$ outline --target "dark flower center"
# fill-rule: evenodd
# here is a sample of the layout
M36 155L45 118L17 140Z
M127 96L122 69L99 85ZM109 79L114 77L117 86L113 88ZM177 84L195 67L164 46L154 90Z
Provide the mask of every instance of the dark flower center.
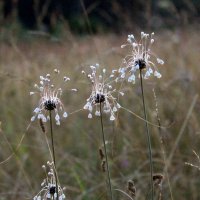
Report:
M55 102L51 100L47 100L44 104L45 109L50 111L55 109L56 107L56 106Z
M56 187L55 186L51 186L53 187L50 187L49 192L51 195L54 195L56 191Z
M135 63L135 65L139 65L139 69L143 69L146 68L146 64L145 60L141 59L138 59Z
M105 100L105 96L102 94L97 93L95 99L95 103L103 103Z

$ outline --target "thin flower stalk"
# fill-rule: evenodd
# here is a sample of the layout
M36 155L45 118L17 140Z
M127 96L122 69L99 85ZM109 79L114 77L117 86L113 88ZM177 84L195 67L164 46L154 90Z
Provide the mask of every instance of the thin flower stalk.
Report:
M154 33L149 34L142 32L141 31L141 36L139 41L136 40L133 34L129 35L128 36L127 41L128 43L121 46L123 48L127 46L131 46L131 53L126 56L123 60L122 68L121 66L118 71L119 75L116 79L116 81L125 80L129 82L134 84L136 80L137 76L139 78L142 96L142 100L144 116L146 133L148 147L150 167L150 174L151 196L151 200L155 199L154 198L153 174L153 165L152 152L151 141L148 124L147 119L147 115L145 101L144 88L143 83L143 79L147 79L151 76L153 75L158 78L161 78L162 76L158 70L157 65L163 65L164 61L156 56L151 49L151 47L154 42Z
M52 153L53 159L53 163L54 169L53 167L55 179L56 192L58 195L58 178L57 173L56 162L55 153L54 140L53 129L52 118L52 114L50 109L49 113L50 119L49 123L50 121L50 125L51 141ZM57 196L56 199L59 200L58 198L59 198L57 194Z
M53 123L52 116L54 112L55 114L55 119L56 125L60 125L60 121L61 117L66 118L68 115L64 108L64 106L61 100L61 97L63 92L61 86L57 87L53 84L53 81L58 74L59 76L59 71L60 70L56 69L54 70L55 74L56 75L52 78L50 74L48 74L45 76L40 76L40 80L39 84L35 84L36 92L30 92L30 96L39 93L40 95L39 105L34 110L34 115L31 119L31 121L34 121L37 117L40 121L40 124L49 120L50 129L51 145L50 155L52 156L52 165L51 169L53 170L53 180L55 180L55 194L58 196L53 195L53 199L60 200L59 193L58 179L56 166L55 149L54 139L53 128ZM67 82L71 79L65 76L63 78L63 83ZM71 89L72 91L76 91L76 89Z
M142 97L143 109L145 122L146 134L147 138L147 142L149 154L150 170L150 177L151 193L151 200L155 199L154 198L154 192L153 175L153 162L152 153L151 140L150 135L149 128L147 120L147 115L145 101L144 93L143 82L142 69L140 69L140 81Z
M113 87L113 84L115 81L114 77L117 70L112 70L112 71L111 75L107 76L106 75L106 69L101 69L97 63L96 65L90 66L90 68L92 72L87 75L92 85L92 90L90 95L86 103L83 108L89 111L88 118L92 118L94 113L95 116L100 116L101 128L103 145L104 147L105 159L106 157L105 163L106 167L109 190L111 200L113 200L113 193L112 188L110 171L108 159L108 154L106 146L106 142L104 130L103 117L103 113L110 114L110 120L113 121L116 119L116 113L121 107L116 98L115 95L119 95L123 96L124 94L123 92L119 92L116 88ZM86 74L84 70L83 72L81 73Z
M100 115L101 121L102 137L103 143L105 156L106 160L106 170L107 168L106 172L107 170L108 183L109 189L111 200L113 200L113 194L112 189L111 178L109 165L108 160L108 156L107 152L106 143L104 131L103 118L102 113L103 115L102 110L102 106L100 102Z

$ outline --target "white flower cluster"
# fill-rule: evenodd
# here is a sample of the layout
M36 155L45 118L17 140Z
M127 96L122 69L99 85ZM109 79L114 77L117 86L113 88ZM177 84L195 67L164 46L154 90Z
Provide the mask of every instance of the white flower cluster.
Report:
M120 76L117 78L117 82L119 79L123 79L127 78L128 82L136 83L135 82L137 70L143 70L145 71L144 76L145 79L147 79L152 75L156 76L157 78L161 78L161 75L158 70L155 63L163 65L164 61L161 59L156 57L150 49L151 46L154 42L154 38L153 40L154 33L149 34L151 35L141 32L141 37L140 41L137 41L134 36L135 35L128 35L127 42L129 43L121 46L123 48L127 46L127 45L132 47L132 51L131 54L126 56L123 61L123 67L119 68L119 72Z
M51 76L50 74L46 74L46 76L40 76L40 80L39 84L35 84L34 86L37 91L35 92L30 92L30 95L38 94L39 92L40 96L39 105L33 110L34 114L31 119L31 121L33 121L37 118L43 120L41 121L46 122L49 118L49 111L54 111L55 113L55 120L57 125L60 125L60 121L61 117L62 117L66 118L68 115L66 111L65 110L60 98L62 95L62 88L60 87L55 87L53 83L52 84ZM66 82L70 80L71 79L65 76L66 77L63 77L63 82ZM54 71L55 75L58 75L59 74L59 70L55 69ZM72 91L76 91L76 89L71 89ZM56 77L52 78L53 79Z
M56 183L56 176L53 169L53 163L52 163L48 161L47 164L50 169L49 172L46 170L46 166L44 165L41 167L44 169L46 176L46 177L41 184L42 189L39 192L33 199L34 200L56 200L58 195L58 197L59 200L64 200L65 198L65 193L64 195L63 190L66 188L62 188L58 183L58 193L57 195Z
M110 76L106 77L106 69L100 69L99 64L97 64L93 66L89 66L92 72L91 73L87 75L92 84L92 90L90 95L86 103L83 108L89 111L88 118L92 118L93 117L93 113L97 116L101 115L100 109L102 108L102 112L106 113L110 113L110 119L112 122L116 118L115 114L121 106L120 105L117 101L116 97L113 97L114 93L118 93L116 89L113 88L112 83L115 80L113 79L115 71L117 70L113 70ZM85 74L84 70L81 72ZM124 94L120 92L118 92L122 95Z

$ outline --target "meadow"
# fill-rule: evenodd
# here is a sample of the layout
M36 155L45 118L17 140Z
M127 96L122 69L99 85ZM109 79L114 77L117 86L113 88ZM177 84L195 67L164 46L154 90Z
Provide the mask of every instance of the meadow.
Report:
M87 200L109 199L106 183L106 173L101 170L101 161L98 148L102 148L101 127L99 116L88 120L88 112L82 109L91 91L90 84L80 71L90 65L98 63L109 71L118 68L127 53L127 49L121 49L121 45L126 42L127 34L117 35L113 33L90 36L75 36L68 32L65 38L57 40L44 36L27 38L23 40L12 37L0 42L0 82L1 88L0 97L1 101L0 110L0 200L13 200L32 199L40 189L40 185L45 175L42 167L50 158L44 134L38 121L31 122L30 120L38 99L29 95L35 83L39 82L39 76L51 73L55 68L59 69L61 74L69 76L71 79L67 85L68 88L78 88L77 93L63 91L62 101L66 109L70 113L69 117L61 121L61 126L54 125L54 135L58 174L60 182L65 188L66 199ZM200 162L198 158L200 143L200 122L199 78L200 70L199 66L200 60L199 54L200 50L199 26L188 28L178 28L174 30L161 30L155 33L155 43L151 49L166 62L158 69L162 75L161 80L154 77L144 81L144 86L148 119L151 137L154 173L163 175L162 187L155 186L155 199L194 200L200 199L199 189L200 185ZM122 200L130 199L122 191L128 193L127 184L129 180L133 180L136 188L136 196L132 199L149 199L149 164L144 122L140 117L143 117L140 86L139 81L134 84L124 83L124 97L118 100L123 107L117 114L117 118L114 122L110 121L108 116L104 115L104 128L109 159L114 198ZM158 128L158 118L158 114L162 128ZM50 128L45 124L48 136ZM134 35L139 35L141 31L135 31ZM198 167L191 166L185 163L190 163Z

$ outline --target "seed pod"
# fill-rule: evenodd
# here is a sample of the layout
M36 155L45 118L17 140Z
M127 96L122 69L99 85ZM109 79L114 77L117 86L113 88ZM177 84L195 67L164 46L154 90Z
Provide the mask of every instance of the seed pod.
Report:
M104 160L102 160L101 164L101 168L103 172L106 172L106 161Z
M134 182L135 181L129 180L127 184L127 190L130 196L134 198L136 195L136 188Z
M41 118L39 119L39 123L43 133L47 133L46 132L45 126Z
M103 151L100 147L99 149L99 153L101 161L102 160L105 158Z
M165 177L161 174L155 174L154 173L153 178L154 185L161 186L164 178Z

